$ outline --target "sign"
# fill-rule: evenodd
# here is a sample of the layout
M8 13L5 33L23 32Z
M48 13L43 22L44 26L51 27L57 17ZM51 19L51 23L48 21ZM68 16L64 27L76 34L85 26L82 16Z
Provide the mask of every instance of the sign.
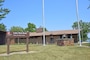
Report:
M25 32L13 32L13 36L26 36L28 34Z
M11 53L10 52L10 38L26 38L26 52L30 51L29 50L29 45L28 47L29 39L29 32L7 32L8 37L7 40L7 54Z
M15 37L23 37L21 38L25 37L29 37L29 32L11 32L12 36Z

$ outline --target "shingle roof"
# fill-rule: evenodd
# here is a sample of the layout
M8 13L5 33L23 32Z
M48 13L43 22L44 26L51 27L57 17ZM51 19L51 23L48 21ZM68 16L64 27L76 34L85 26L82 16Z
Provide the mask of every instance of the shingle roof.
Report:
M69 34L78 34L78 30L61 30L59 31L51 31L45 32L45 35L52 35L50 34L55 35L56 35ZM39 33L35 32L30 32L30 36L42 36L43 34L43 32Z

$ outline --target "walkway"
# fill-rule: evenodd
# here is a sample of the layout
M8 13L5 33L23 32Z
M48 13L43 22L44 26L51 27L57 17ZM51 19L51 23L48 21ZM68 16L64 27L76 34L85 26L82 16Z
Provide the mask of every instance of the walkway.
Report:
M15 52L8 54L6 53L0 54L0 56L8 56L16 54L23 54L34 53L38 53L36 51L32 51L26 52L27 51L23 51L21 52Z

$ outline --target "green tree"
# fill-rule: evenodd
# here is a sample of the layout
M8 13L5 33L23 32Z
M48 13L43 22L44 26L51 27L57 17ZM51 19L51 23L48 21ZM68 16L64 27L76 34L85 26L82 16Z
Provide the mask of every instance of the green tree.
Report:
M36 25L32 23L28 23L27 25L29 26L26 28L25 27L25 31L31 32L35 32L36 30Z
M47 30L48 32L47 28L44 28L46 32ZM43 30L43 27L41 26L38 28L42 28Z
M5 1L4 0L0 0L0 19L1 21L4 17L5 19L5 16L11 11L6 8L2 8L3 4L1 4ZM6 31L6 26L2 23L0 23L0 30L2 31Z
M13 32L24 32L25 31L22 27L18 26L15 26L11 27L10 31Z
M45 27L45 31L49 31L46 29Z
M90 7L90 3L89 5L87 9L89 9ZM90 2L90 0L88 1Z
M10 10L6 8L2 8L3 4L1 4L5 1L4 0L0 0L0 20L2 20L2 18L6 18L5 17L10 11Z
M80 25L81 35L81 39L84 41L88 39L88 36L87 35L90 31L90 22L83 22L81 19L79 23ZM73 29L78 29L78 22L74 22L72 26Z
M6 27L2 22L0 25L0 31L6 31Z

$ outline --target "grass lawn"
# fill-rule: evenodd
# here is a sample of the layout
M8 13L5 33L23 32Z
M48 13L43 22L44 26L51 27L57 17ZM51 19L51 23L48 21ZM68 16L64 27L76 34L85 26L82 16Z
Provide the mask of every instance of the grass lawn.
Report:
M90 43L84 43L81 45L88 46L90 47Z
M37 51L37 53L24 54L20 55L22 54L18 54L7 56L0 56L0 60L90 60L90 48L83 47L73 46L64 46L50 45L45 46L39 45L29 45L29 50L32 51ZM10 51L11 49L11 52L17 51L21 51L25 50L25 45L12 45L9 47L11 47ZM2 53L6 52L6 46L4 45L0 45L0 53Z

